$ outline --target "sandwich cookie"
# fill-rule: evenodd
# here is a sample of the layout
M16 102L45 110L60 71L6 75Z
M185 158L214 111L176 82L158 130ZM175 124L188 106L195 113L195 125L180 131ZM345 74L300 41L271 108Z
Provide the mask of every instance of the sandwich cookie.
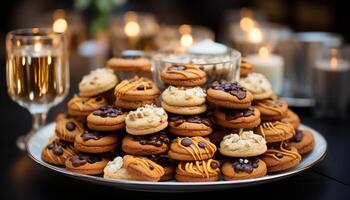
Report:
M87 125L90 129L98 131L112 131L121 129L125 128L125 118L127 114L127 112L125 112L121 109L114 107L110 105L105 105L94 111L90 114L88 115L87 120Z
M283 141L292 138L295 133L295 131L292 125L291 124L277 121L273 122L264 122L258 126L255 130L257 134L259 134L264 137L267 142L270 143Z
M282 101L278 99L268 98L270 99L267 99L256 101L253 102L253 106L259 110L261 114L261 120L264 121L278 121L282 119L287 116L288 108L288 104L284 101Z
M108 159L104 158L102 155L98 154L93 154L79 153L75 155L74 155L66 160L65 165L67 170L73 172L82 174L86 174L93 175L102 174L104 169L108 162Z
M213 125L212 123L207 117L199 115L189 115L185 116L181 115L174 115L169 117L169 132L176 135L181 136L193 137L194 136L206 136L211 134L213 130Z
M74 148L73 143L70 143L59 139L55 139L44 148L41 156L44 161L51 164L58 165L65 165L65 161L69 158L77 153L78 151Z
M116 134L103 132L98 132L90 130L85 130L81 135L77 135L75 139L74 146L77 149L81 152L90 153L103 153L111 151L115 149L118 145L118 138Z
M198 66L194 65L173 65L167 67L161 72L160 76L162 81L167 85L179 86L188 87L192 87L199 86L203 85L206 81L206 73L198 68Z
M260 123L260 114L259 110L251 106L247 107L249 108L243 109L217 109L215 113L214 114L215 123L222 127L234 129L245 128L253 128L257 127Z
M184 162L180 162L177 167L175 177L176 181L187 182L198 182L215 181L219 180L220 174L220 164L218 161L211 159L207 160L196 161Z
M272 88L270 83L267 79L263 74L255 73L251 73L244 77L240 78L239 83L249 91L253 96L254 100L260 100L268 98L272 95Z
M222 167L222 173L225 181L226 180L238 180L256 178L260 177L265 176L267 172L267 168L265 163L261 160L256 158L235 158L235 159L228 161L225 162Z

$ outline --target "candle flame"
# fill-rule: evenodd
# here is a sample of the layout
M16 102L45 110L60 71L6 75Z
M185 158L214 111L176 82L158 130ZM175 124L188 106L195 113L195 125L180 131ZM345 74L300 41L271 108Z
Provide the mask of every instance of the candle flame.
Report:
M63 18L58 18L60 19L55 20L53 24L52 28L54 31L55 32L60 33L64 33L67 29L68 25L67 21Z
M263 37L263 35L260 29L256 27L252 28L248 33L248 37L250 42L255 43L260 43L262 41Z
M42 47L41 43L38 42L34 44L34 50L35 52L39 52L40 51Z
M130 21L128 22L127 22L124 28L124 33L129 37L136 37L138 36L140 32L140 28L139 24L135 21Z
M332 70L336 70L337 69L338 61L336 57L332 57L330 61L331 68Z
M184 34L183 36L182 34L180 41L182 46L187 47L191 46L193 43L193 37L189 34Z
M269 51L267 47L262 47L260 48L259 49L259 56L265 58L269 56Z
M243 17L240 21L240 27L243 31L248 32L252 29L254 28L255 24L254 20L249 17Z
M179 27L179 32L181 35L188 34L192 33L192 29L190 25L184 24Z

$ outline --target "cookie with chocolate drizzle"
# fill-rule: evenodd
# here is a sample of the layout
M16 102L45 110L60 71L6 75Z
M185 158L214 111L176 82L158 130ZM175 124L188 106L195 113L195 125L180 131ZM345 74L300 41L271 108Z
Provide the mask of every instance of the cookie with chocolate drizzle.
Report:
M169 145L170 141L168 137L165 132L159 132L154 134L148 135L142 135L138 136L130 135L125 136L122 141L122 149L125 153L133 155L146 156L165 153L169 148Z
M260 123L260 114L259 110L251 106L246 109L235 110L231 109L217 109L214 115L215 122L219 125L225 128L231 128L235 129L240 128L252 128L257 127Z
M169 158L176 160L183 161L187 161L206 160L212 158L217 150L217 147L212 143L208 140L202 137L197 136L195 137L190 137L192 138L187 137L174 139L171 144L168 153Z
M103 153L108 152L113 150L118 146L118 142L119 140L116 134L115 133L107 132L99 132L91 130L86 130L81 134L76 136L74 144L75 148L79 150L80 152L91 153Z
M174 134L180 136L192 137L195 136L206 136L211 134L213 130L212 128L213 124L212 123L206 116L202 115L191 115L187 116L179 115L174 115L169 117L169 131Z
M125 118L127 114L127 112L126 112L121 109L110 105L106 105L101 107L97 110L88 115L87 120L87 125L90 129L98 131L113 131L125 128Z
M60 138L62 140L69 142L74 142L76 136L81 134L84 130L84 128L82 124L78 119L66 117L62 117L62 118L56 120L55 132L56 136Z
M160 179L160 181L165 181L172 180L174 177L175 172L176 164L174 161L170 160L168 156L166 155L153 155L148 158L158 164L164 168L164 174Z
M276 172L285 170L293 167L297 165L301 160L301 156L298 152L296 148L289 145L285 142L281 142L277 143L272 143L268 144L268 150L262 155L260 159L264 161L266 164L268 173L269 172Z
M261 160L257 158L253 157L249 158L236 158L225 162L222 167L222 173L225 181L226 180L238 180L254 178L265 176L267 172L267 168L265 163Z
M236 82L230 82L223 80L219 81L217 81L213 82L211 86L207 91L207 100L211 102L216 105L226 108L235 109L247 109L251 104L253 100L253 95L238 83Z
M65 165L67 170L72 172L76 172L76 173L93 175L102 174L104 168L107 164L108 163L108 159L104 158L101 154L93 154L79 153L77 154L72 156L65 161Z
M206 73L200 69L197 65L171 65L171 66L164 67L166 68L161 72L160 76L162 81L167 85L179 86L188 87L192 87L199 86L203 85L206 81Z
M41 157L45 162L56 165L64 165L67 158L71 157L72 156L78 152L74 147L73 144L59 139L55 139L45 147L42 151Z
M259 125L255 130L256 133L262 135L268 143L277 142L283 141L292 138L295 133L295 131L292 125L289 123L282 122L278 121L273 121L275 122L264 122Z
M107 105L107 102L105 98L101 96L93 97L83 97L75 96L68 102L67 107L68 105L68 114L75 117L85 117L87 116L94 111L98 109L102 106Z
M308 153L313 150L313 149L315 145L314 138L312 132L309 130L302 130L298 129L295 134L292 138L288 140L289 145L296 148L301 155Z

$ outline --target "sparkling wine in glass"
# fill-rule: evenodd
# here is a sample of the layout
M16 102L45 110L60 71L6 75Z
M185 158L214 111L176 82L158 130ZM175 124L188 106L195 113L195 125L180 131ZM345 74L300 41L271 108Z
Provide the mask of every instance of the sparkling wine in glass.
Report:
M16 30L8 33L6 40L7 60L6 72L8 93L12 100L16 102L20 105L28 109L33 116L33 125L32 130L28 133L32 133L45 124L46 119L46 115L49 109L59 103L67 96L69 88L69 70L65 37L63 33L54 33L51 29L41 28L35 28L31 29L26 29ZM24 151L26 142L30 134L27 134L17 139L17 146Z

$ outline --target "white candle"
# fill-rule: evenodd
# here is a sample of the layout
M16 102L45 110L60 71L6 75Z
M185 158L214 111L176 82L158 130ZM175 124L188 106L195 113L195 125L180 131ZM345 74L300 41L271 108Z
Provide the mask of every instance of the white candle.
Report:
M281 56L274 54L269 54L268 49L265 47L261 47L258 54L252 54L247 56L248 60L254 65L255 65L256 72L263 74L264 74L271 83L273 91L277 94L282 94L283 84L284 62L283 58Z

